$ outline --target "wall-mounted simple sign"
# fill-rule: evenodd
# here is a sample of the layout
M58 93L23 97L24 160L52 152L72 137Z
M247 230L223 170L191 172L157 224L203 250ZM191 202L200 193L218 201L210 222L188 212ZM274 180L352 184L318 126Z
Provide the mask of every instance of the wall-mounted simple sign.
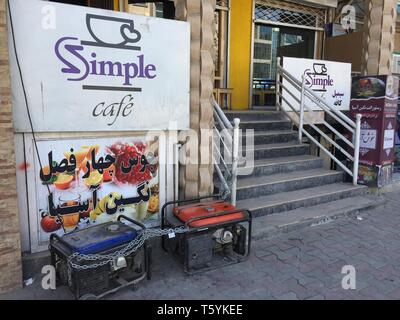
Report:
M168 129L170 121L176 122L178 129L188 129L189 123L190 34L189 23L71 5L32 0L14 0L10 3L16 47L35 131L92 131L157 130ZM14 127L17 132L25 132L30 131L20 77L16 62L10 25L9 22L10 52L12 87L14 110Z
M293 58L283 57L283 68L293 75L297 80L301 81L304 74L306 86L314 91L314 93L323 98L330 106L340 110L348 111L350 106L351 84L351 64L328 61L308 59ZM299 104L285 89L282 94L288 102L295 108L300 109ZM284 85L300 99L300 94L288 81L284 79ZM308 99L306 99L305 104L315 110L321 110L317 105ZM284 100L283 105L286 110L291 110Z

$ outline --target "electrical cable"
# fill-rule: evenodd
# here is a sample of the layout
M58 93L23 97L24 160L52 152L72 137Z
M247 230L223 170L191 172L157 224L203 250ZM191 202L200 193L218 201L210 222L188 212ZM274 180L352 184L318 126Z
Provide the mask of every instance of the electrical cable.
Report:
M23 92L26 108L27 114L34 143L34 145L38 160L41 171L43 172L43 168L38 149L37 142L32 120L31 115L29 108L27 96L25 87L21 68L18 56L15 37L13 22L10 5L10 0L7 0L7 4L10 22L11 33L16 61L21 81ZM47 188L49 195L51 194L50 189L48 184L45 184Z

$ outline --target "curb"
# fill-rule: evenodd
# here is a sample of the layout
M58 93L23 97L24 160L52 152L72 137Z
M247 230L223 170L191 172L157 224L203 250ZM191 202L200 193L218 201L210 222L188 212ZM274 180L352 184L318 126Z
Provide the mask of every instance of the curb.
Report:
M374 197L367 205L355 206L351 208L339 210L338 211L328 215L322 215L290 223L283 225L278 225L265 227L260 230L254 230L253 233L252 240L269 239L276 237L282 234L300 230L308 227L312 227L332 222L344 217L353 216L363 211L369 210L385 204L388 201L382 197Z

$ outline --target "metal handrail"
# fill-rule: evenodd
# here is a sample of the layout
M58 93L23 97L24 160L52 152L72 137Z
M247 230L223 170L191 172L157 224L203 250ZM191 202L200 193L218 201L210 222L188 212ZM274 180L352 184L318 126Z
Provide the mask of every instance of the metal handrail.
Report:
M286 110L282 106L280 99L285 102L288 107L299 117L299 134L298 138L300 143L302 143L303 134L305 135L334 161L346 172L353 178L353 184L357 186L359 161L361 118L361 114L357 114L355 122L337 109L330 106L328 102L323 98L319 97L309 88L305 85L305 77L303 76L301 81L298 80L280 65L280 58L278 58L277 66L276 89L276 100L277 109L283 111L286 115L290 116ZM349 140L335 129L331 125L325 121L321 123L348 145L353 148L354 152L353 156L340 146L324 132L310 121L304 117L304 110L306 107L309 112L315 111L304 103L306 98L310 99L313 102L323 111L330 115L334 119L350 132L353 138L353 142ZM303 128L305 124L310 126L353 162L353 170L349 169L341 162L325 147ZM287 100L283 94L284 90L292 96L296 102L300 104L300 110L298 110ZM293 89L301 94L299 100L292 91ZM285 86L283 79L292 85L290 89Z
M224 153L227 152L228 158L232 160L228 162L223 156L218 144L218 147L214 142L214 154L213 158L215 170L224 190L223 194L226 199L229 195L232 204L236 205L237 170L239 151L239 129L240 119L236 118L234 119L232 124L227 117L216 101L214 100L214 129L218 138L222 141ZM222 138L221 131L227 139L227 142ZM224 170L221 170L220 165L221 163ZM218 123L219 129L217 126Z
M233 126L221 108L215 100L214 101L214 109L220 118L223 122L226 129L233 129Z

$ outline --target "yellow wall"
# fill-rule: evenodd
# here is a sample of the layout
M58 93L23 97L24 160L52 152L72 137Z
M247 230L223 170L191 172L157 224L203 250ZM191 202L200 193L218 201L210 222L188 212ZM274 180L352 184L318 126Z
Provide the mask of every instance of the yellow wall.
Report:
M252 13L252 0L230 0L230 50L229 54L230 58L229 65L229 87L233 88L232 103L232 107L235 109L246 109L250 107L249 99L251 51Z

